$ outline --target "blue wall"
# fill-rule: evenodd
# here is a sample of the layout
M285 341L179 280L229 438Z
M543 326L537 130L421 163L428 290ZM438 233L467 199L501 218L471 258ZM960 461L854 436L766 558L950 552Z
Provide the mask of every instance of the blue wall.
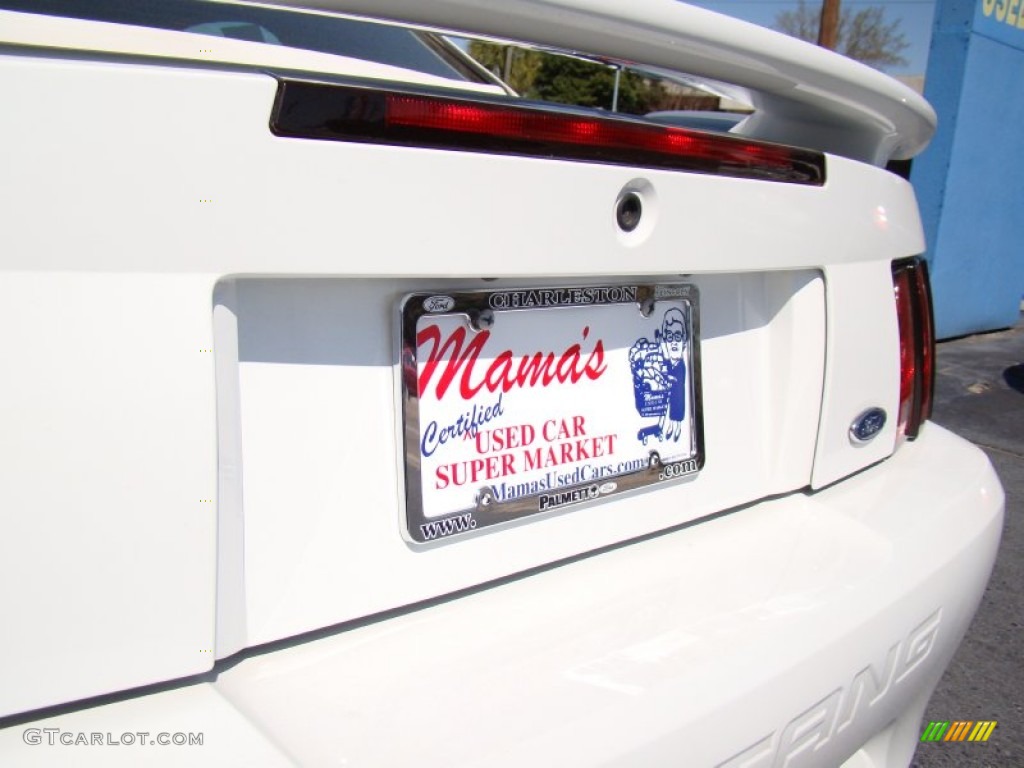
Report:
M937 330L939 338L1012 326L1018 321L1024 285L1024 164L1024 0L937 0L935 25L924 94L939 114L939 128L930 147L914 161L911 177L920 204L929 251Z

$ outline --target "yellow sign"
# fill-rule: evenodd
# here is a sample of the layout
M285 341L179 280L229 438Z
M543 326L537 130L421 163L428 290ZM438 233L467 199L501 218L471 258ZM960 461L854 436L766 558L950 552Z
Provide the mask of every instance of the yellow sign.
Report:
M985 17L994 17L997 21L1024 30L1024 0L982 0L982 11Z

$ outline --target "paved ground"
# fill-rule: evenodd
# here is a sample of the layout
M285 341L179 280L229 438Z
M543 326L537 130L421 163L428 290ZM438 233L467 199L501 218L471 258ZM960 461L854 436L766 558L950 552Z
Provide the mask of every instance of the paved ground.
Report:
M926 720L995 720L999 722L988 743L920 743L912 768L1018 768L1024 766L1024 316L1015 329L940 343L934 420L973 441L986 451L1002 480L1007 494L1006 521L999 555L987 592L965 639L931 699Z

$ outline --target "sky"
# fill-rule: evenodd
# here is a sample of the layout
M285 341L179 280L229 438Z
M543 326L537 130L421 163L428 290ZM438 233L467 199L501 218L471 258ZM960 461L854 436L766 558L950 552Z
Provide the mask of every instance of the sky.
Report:
M901 19L900 29L910 45L901 55L909 61L906 66L886 69L887 73L893 75L925 75L934 13L934 0L841 0L841 8L850 7L853 11L866 6L884 6L886 21ZM796 8L796 0L685 0L690 4L772 28L777 13ZM814 4L817 0L808 0L809 4Z

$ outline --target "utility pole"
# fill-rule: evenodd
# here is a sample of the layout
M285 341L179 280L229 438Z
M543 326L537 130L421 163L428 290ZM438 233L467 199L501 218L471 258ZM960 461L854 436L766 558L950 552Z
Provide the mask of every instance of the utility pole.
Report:
M835 50L837 45L838 28L840 13L840 0L823 0L818 39L818 45L831 50Z
M508 85L511 81L512 67L514 52L514 47L511 45L506 45L505 56L503 80Z

